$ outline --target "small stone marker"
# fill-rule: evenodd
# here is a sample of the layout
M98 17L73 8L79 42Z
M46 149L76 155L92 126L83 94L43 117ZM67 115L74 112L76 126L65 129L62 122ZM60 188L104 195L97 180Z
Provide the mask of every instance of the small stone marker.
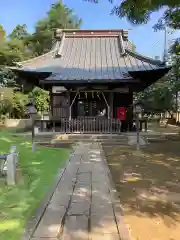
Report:
M17 148L14 144L14 146L11 146L10 151L10 153L14 153L14 156L13 156L15 159L16 166L18 163L18 157Z
M39 128L38 127L34 127L34 133L37 134L39 133Z
M16 168L16 164L15 160L14 153L11 153L7 155L7 184L10 185L15 185Z
M32 144L32 152L35 152L36 150L36 145L34 141Z

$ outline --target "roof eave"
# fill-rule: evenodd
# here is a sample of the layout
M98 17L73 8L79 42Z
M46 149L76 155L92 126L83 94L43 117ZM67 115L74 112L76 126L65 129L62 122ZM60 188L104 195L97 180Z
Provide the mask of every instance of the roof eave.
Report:
M137 83L141 81L139 79L135 79L131 78L132 79L100 79L84 80L86 79L78 80L74 79L70 80L61 79L61 80L46 79L40 80L40 83L43 84L61 84L59 85L64 84L102 84L109 83L107 84L114 83Z
M149 63L153 65L155 65L161 68L163 67L167 67L165 62L163 61L158 60L142 55L137 52L133 51L129 50L131 49L126 48L125 50L126 54L128 54L138 59Z
M131 71L128 73L132 76L131 77L140 79L140 91L144 90L146 88L160 79L166 75L171 68L169 67L166 67L162 68L156 69L144 71Z
M19 82L21 82L23 78L23 81L28 85L32 85L39 86L40 84L40 80L44 79L48 77L53 73L49 72L40 72L30 71L22 69L14 68L10 68L15 74L18 77L16 81Z

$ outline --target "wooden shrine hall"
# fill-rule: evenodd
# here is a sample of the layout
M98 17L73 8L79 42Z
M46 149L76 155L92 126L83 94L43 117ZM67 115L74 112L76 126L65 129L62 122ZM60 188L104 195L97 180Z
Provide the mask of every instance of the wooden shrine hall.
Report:
M23 62L17 63L17 67L12 70L18 75L19 81L26 85L37 86L46 89L50 92L50 113L47 127L53 126L54 131L72 133L76 132L87 133L114 133L122 131L121 124L124 121L133 122L133 114L127 114L126 111L133 103L133 93L141 91L165 75L169 69L165 63L141 55L134 51L133 47L128 38L128 32L123 30L64 30L58 29L55 33L55 42L51 50L47 53L41 56Z

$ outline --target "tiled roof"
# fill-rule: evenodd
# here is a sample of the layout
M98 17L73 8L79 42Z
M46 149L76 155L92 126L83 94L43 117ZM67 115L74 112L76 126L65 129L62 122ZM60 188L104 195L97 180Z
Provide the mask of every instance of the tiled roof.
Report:
M161 62L156 60L145 57L134 52L129 47L131 45L127 39L123 37L123 31L118 31L110 32L105 31L100 33L87 31L86 32L80 31L74 32L64 32L56 43L56 47L50 52L39 57L21 63L22 69L27 70L51 72L54 73L46 80L116 80L131 79L129 72L136 71L142 71L153 70L165 67Z

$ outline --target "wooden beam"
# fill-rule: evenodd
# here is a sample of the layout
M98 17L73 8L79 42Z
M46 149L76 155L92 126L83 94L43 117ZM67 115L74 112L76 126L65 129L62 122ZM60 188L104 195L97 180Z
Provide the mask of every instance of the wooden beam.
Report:
M104 89L103 91L103 89L97 90L79 90L79 93L84 92L84 93L87 92L91 92L89 93L95 92L99 93L104 92L116 92L125 93L129 93L129 91L126 91L125 92L125 88L114 88L116 89L108 90ZM71 92L77 92L77 90L68 90ZM127 89L129 90L129 88Z

